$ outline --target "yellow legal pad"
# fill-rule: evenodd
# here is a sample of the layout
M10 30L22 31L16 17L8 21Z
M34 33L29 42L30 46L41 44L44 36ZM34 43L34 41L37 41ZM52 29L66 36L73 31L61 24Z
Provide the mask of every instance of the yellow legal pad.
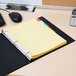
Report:
M35 19L32 20L25 23L22 23L18 25L13 27L6 28L2 31L7 31L7 32L14 40L18 41L18 43L28 54L29 52L29 54L31 57L31 59L34 59L40 56L53 50L67 43L67 41L60 36L54 31L43 24L43 22L39 21L38 21Z

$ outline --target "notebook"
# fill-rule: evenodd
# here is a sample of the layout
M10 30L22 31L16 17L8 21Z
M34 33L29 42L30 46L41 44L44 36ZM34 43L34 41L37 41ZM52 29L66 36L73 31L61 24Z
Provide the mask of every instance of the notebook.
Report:
M29 22L22 23L19 25L3 29L2 33L0 35L0 76L4 76L24 66L30 63L31 63L36 60L56 50L71 43L75 41L75 40L62 31L53 24L47 20L43 17L39 17L39 18L28 21Z
M59 47L67 43L68 42L54 31L52 31L54 30L49 28L41 21L38 20L40 19L34 19L25 23L23 23L14 27L5 28L2 32L2 34L20 50L29 60L34 59L40 56L45 54L46 53Z

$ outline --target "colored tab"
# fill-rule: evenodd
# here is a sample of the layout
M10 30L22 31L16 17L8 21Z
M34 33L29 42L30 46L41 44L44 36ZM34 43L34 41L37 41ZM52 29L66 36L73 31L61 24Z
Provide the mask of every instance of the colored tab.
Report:
M48 27L48 26L50 26L45 23L44 24Z
M39 23L41 20L37 18L38 19L36 19Z

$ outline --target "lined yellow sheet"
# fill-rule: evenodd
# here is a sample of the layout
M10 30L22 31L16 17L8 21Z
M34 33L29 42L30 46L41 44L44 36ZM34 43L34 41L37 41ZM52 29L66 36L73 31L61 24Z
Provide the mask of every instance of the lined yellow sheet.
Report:
M39 22L35 19L32 20L28 22L24 23L23 23L19 25L13 27L5 28L4 31L8 31L8 34L13 38L18 41L19 45L23 48L31 55L32 59L34 59L50 51L52 51L52 50L57 48L67 43L68 42L52 30L46 26L41 22Z

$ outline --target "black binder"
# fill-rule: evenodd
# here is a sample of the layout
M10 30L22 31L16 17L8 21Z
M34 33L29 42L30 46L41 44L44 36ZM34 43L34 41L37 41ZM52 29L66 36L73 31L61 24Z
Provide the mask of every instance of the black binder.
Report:
M22 67L38 59L38 58L30 61L31 60L26 59L28 58L24 56L11 42L2 34L0 34L0 76L4 76ZM49 24L49 27L53 29L55 32L61 36L66 40L67 40L67 44L65 45L64 46L65 46L75 41L74 39L73 39L58 28L43 17L39 17L39 19L46 23L48 26ZM62 46L54 50L52 50L52 52L62 47L64 47ZM44 55L40 57L39 58L40 58L44 56ZM46 54L52 53L50 52Z

